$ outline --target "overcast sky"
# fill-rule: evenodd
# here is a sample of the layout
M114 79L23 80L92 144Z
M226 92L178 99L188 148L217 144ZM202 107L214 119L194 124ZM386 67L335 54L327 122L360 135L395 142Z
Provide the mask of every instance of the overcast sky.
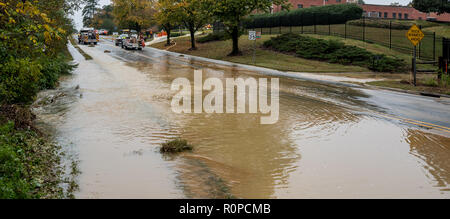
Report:
M398 2L402 5L406 5L413 0L364 0L366 4L375 4L388 5L393 2ZM76 13L75 14L73 17L74 20L76 25L76 28L79 29L83 26L82 23L82 17L81 10ZM109 0L100 0L99 2L101 6L106 5L111 3L111 1Z

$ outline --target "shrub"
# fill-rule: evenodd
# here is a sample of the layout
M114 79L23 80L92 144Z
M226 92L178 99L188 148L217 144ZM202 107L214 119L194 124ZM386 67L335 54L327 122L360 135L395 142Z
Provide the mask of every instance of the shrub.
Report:
M33 61L28 58L19 59L11 58L5 62L0 63L0 72L3 72L0 76L0 104L5 104L3 103L11 104L15 103L26 104L32 101L37 92L42 89L47 89L54 88L58 81L59 76L65 74L69 74L75 66L66 62L66 55L60 54L55 57L43 56Z
M40 65L42 66L42 70L41 71L42 75L39 82L39 88L42 89L54 89L57 84L58 80L61 75L65 75L70 74L73 69L74 69L75 65L72 65L66 62L66 58L65 56L61 54L54 58L43 57L40 61Z
M0 63L0 99L1 103L28 103L32 101L34 96L38 90L39 86L38 87L39 80L42 75L41 71L42 67L37 61L32 61L28 58L24 58L20 59L11 58L4 63Z
M174 32L176 33L172 33L171 32L170 37L176 37L183 36L183 34L179 32Z
M10 122L0 125L0 199L35 198L60 198L63 193L61 188L56 186L61 182L59 178L62 170L59 168L60 162L57 152L59 149L54 145L45 141L43 138L38 136L35 132L28 130L18 130L14 128L14 122Z
M303 36L299 34L289 33L288 34L284 34L267 41L263 44L264 47L272 49L276 51L294 54L299 57L318 60L327 61L332 63L349 64L366 67L374 71L385 72L398 72L406 70L407 66L405 62L402 60L381 55L374 54L364 49L354 46L348 46L341 42L332 40L326 40Z
M216 32L210 33L207 35L203 37L196 39L196 42L201 43L205 43L215 41L219 41L231 39L230 35L228 34L224 31L220 32Z
M193 147L187 143L187 141L183 139L176 139L162 144L161 150L160 148L161 153L176 153L185 151L189 151L193 149Z
M361 18L363 12L362 8L355 4L339 4L335 5L331 5L297 9L290 11L284 11L272 14L260 14L251 16L243 22L246 28L261 28L283 26L299 26L301 25L305 26L317 24L317 25L328 24L339 24L347 22L347 21Z

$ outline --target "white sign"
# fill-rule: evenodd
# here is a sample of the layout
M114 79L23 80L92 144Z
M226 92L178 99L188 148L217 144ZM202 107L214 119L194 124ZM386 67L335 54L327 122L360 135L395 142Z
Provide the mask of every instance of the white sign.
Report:
M253 40L252 41L256 40L256 31L249 31L249 40Z

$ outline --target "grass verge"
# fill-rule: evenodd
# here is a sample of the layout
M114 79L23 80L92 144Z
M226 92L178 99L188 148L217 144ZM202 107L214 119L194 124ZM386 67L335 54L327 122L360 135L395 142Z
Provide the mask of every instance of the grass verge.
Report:
M66 178L61 161L61 147L54 143L30 125L34 117L27 107L23 107L12 105L2 105L0 113L0 199L44 199L67 198L73 198L73 192L76 190L77 186L73 176ZM63 189L63 184L66 184L68 189ZM75 172L70 174L78 174Z
M243 55L241 56L227 56L231 51L231 40L208 42L210 43L197 44L198 50L190 50L190 37L183 37L174 39L176 46L168 47L163 42L152 45L152 47L171 51L186 54L214 59L238 63L259 66L284 71L309 72L370 72L367 68L356 66L350 66L323 62L295 57L288 55L267 50L266 50L261 47L264 41L268 40L277 35L266 35L256 42L255 63L253 63L253 41L248 40L248 36L243 36L240 38L239 45Z
M70 41L73 46L81 53L86 60L92 60L93 58L82 50L78 45L74 38L72 37L70 37Z
M428 93L434 93L441 94L450 95L450 86L442 83L444 82L438 82L435 76L427 75L428 76L417 77L417 86L413 86L410 82L410 80L400 79L402 80L388 80L368 82L367 84L375 86L391 88L404 90L409 91L421 92Z

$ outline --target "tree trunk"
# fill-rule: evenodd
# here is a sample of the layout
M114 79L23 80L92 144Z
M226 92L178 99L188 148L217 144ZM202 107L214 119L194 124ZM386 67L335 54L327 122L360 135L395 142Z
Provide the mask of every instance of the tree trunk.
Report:
M192 29L190 29L191 45L190 51L191 50L196 50L197 48L196 49L195 36L195 31Z
M233 47L232 52L228 55L231 56L236 56L241 54L239 50L238 42L239 40L239 28L240 27L236 26L232 28L231 36L233 43Z
M167 39L166 45L169 46L171 45L170 35L171 31L171 29L167 28L166 27Z

